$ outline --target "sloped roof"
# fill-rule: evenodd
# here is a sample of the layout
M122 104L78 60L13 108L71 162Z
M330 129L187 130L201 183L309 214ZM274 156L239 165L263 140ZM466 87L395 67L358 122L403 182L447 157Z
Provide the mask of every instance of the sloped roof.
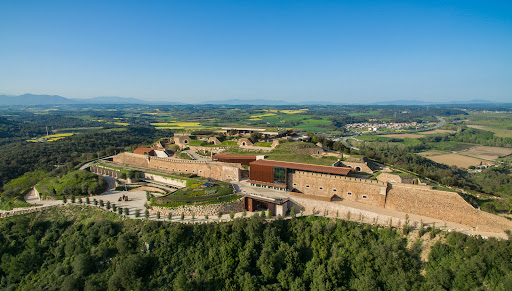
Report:
M228 153L220 153L213 155L213 158L232 159L237 159L252 160L256 160L256 155L235 155Z
M136 154L140 154L142 155L146 154L149 154L155 150L152 148L140 146L134 150L135 155Z

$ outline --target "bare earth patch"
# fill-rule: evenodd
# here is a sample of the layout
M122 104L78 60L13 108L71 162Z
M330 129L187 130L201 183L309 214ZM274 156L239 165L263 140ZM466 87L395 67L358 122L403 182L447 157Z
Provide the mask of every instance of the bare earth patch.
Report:
M422 134L426 134L428 135L432 134L449 133L454 133L457 131L451 130L437 129L435 130L423 132L420 133Z
M491 162L476 158L461 155L457 154L446 154L442 155L436 155L426 156L430 159L438 163L442 163L451 166L453 165L464 168L468 168L471 166L477 166L481 164L479 163L486 164L492 164Z
M436 150L431 150L427 151L419 153L419 155L426 157L434 156L445 155L446 153L447 152Z
M512 154L512 149L508 148L497 147L483 146L476 146L466 151L460 152L463 153L463 154L483 159L491 160L495 160L499 158L501 156L506 156Z

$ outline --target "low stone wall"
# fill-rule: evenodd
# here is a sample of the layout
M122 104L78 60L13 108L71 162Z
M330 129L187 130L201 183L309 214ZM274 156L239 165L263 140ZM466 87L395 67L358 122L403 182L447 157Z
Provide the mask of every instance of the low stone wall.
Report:
M38 188L34 187L33 188L35 194L38 198L38 200L42 200L41 193L36 189Z
M170 212L174 217L179 216L183 213L185 216L189 216L193 214L197 217L201 216L208 215L212 217L216 217L220 211L224 214L232 212L239 212L243 211L243 204L242 199L240 199L230 203L225 203L205 205L184 205L179 207L173 208L155 206L151 206L149 210L150 214L156 214L158 211L162 217L166 217Z
M206 151L214 153L220 153L226 151L228 147L218 147L220 146L214 147L194 146L188 146L190 150L197 151Z
M96 174L106 176L113 177L117 179L121 178L121 172L118 170L116 170L108 168L101 166L91 165L89 168L91 172Z
M39 206L27 208L14 208L14 209L10 211L0 212L0 218L4 218L16 215L26 214L34 212L40 212L52 207L58 207L63 205L65 204L57 204L55 205L51 205Z
M142 173L144 179L159 182L180 188L182 187L186 187L186 180L176 179L177 178L166 177L159 175L147 173Z
M412 177L405 178L401 176L396 174L386 173L381 173L381 174L377 176L377 180L382 182L393 183L413 184L417 179L418 178Z

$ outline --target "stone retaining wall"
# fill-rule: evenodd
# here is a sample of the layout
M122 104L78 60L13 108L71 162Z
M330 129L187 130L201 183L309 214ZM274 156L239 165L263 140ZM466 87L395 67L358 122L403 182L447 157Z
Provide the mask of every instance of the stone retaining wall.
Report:
M183 213L185 216L189 216L193 214L197 217L208 215L212 217L216 217L220 211L224 214L232 212L243 212L243 206L242 199L240 199L230 203L225 203L206 205L185 205L174 208L154 206L153 205L149 211L152 214L156 214L158 211L162 217L166 217L170 212L174 217L179 216Z
M178 179L176 178L166 177L159 175L148 173L142 173L144 179L149 180L155 181L174 186L180 188L182 187L186 187L186 180Z
M350 207L337 203L308 199L294 196L290 198L288 208L295 206L297 213L300 213L301 207L304 207L304 214L312 214L314 209L316 215L323 216L323 215L336 216L336 212L340 218L347 218L350 212L350 220L358 220L363 219L363 222L370 223L376 223L388 225L390 220L391 219L394 226L402 225L406 222L402 219L390 216Z
M394 209L403 212L416 214L458 223L474 227L477 227L476 210L461 197L457 193L430 189L426 187L398 184L392 184L387 196L386 203L386 208Z

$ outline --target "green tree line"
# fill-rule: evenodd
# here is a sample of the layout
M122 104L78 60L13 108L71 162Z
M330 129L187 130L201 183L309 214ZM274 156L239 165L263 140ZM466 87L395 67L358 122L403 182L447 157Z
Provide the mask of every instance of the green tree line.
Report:
M124 220L108 213L80 206L70 206L45 212L13 217L0 221L0 288L4 290L170 290L433 290L453 289L460 290L475 289L510 290L512 286L512 246L510 240L483 239L452 233L434 245L428 261L423 264L420 259L420 247L407 248L407 239L400 233L391 229L340 220L312 217L296 218L268 223L259 215L246 219L237 219L228 223L196 225L150 221Z

